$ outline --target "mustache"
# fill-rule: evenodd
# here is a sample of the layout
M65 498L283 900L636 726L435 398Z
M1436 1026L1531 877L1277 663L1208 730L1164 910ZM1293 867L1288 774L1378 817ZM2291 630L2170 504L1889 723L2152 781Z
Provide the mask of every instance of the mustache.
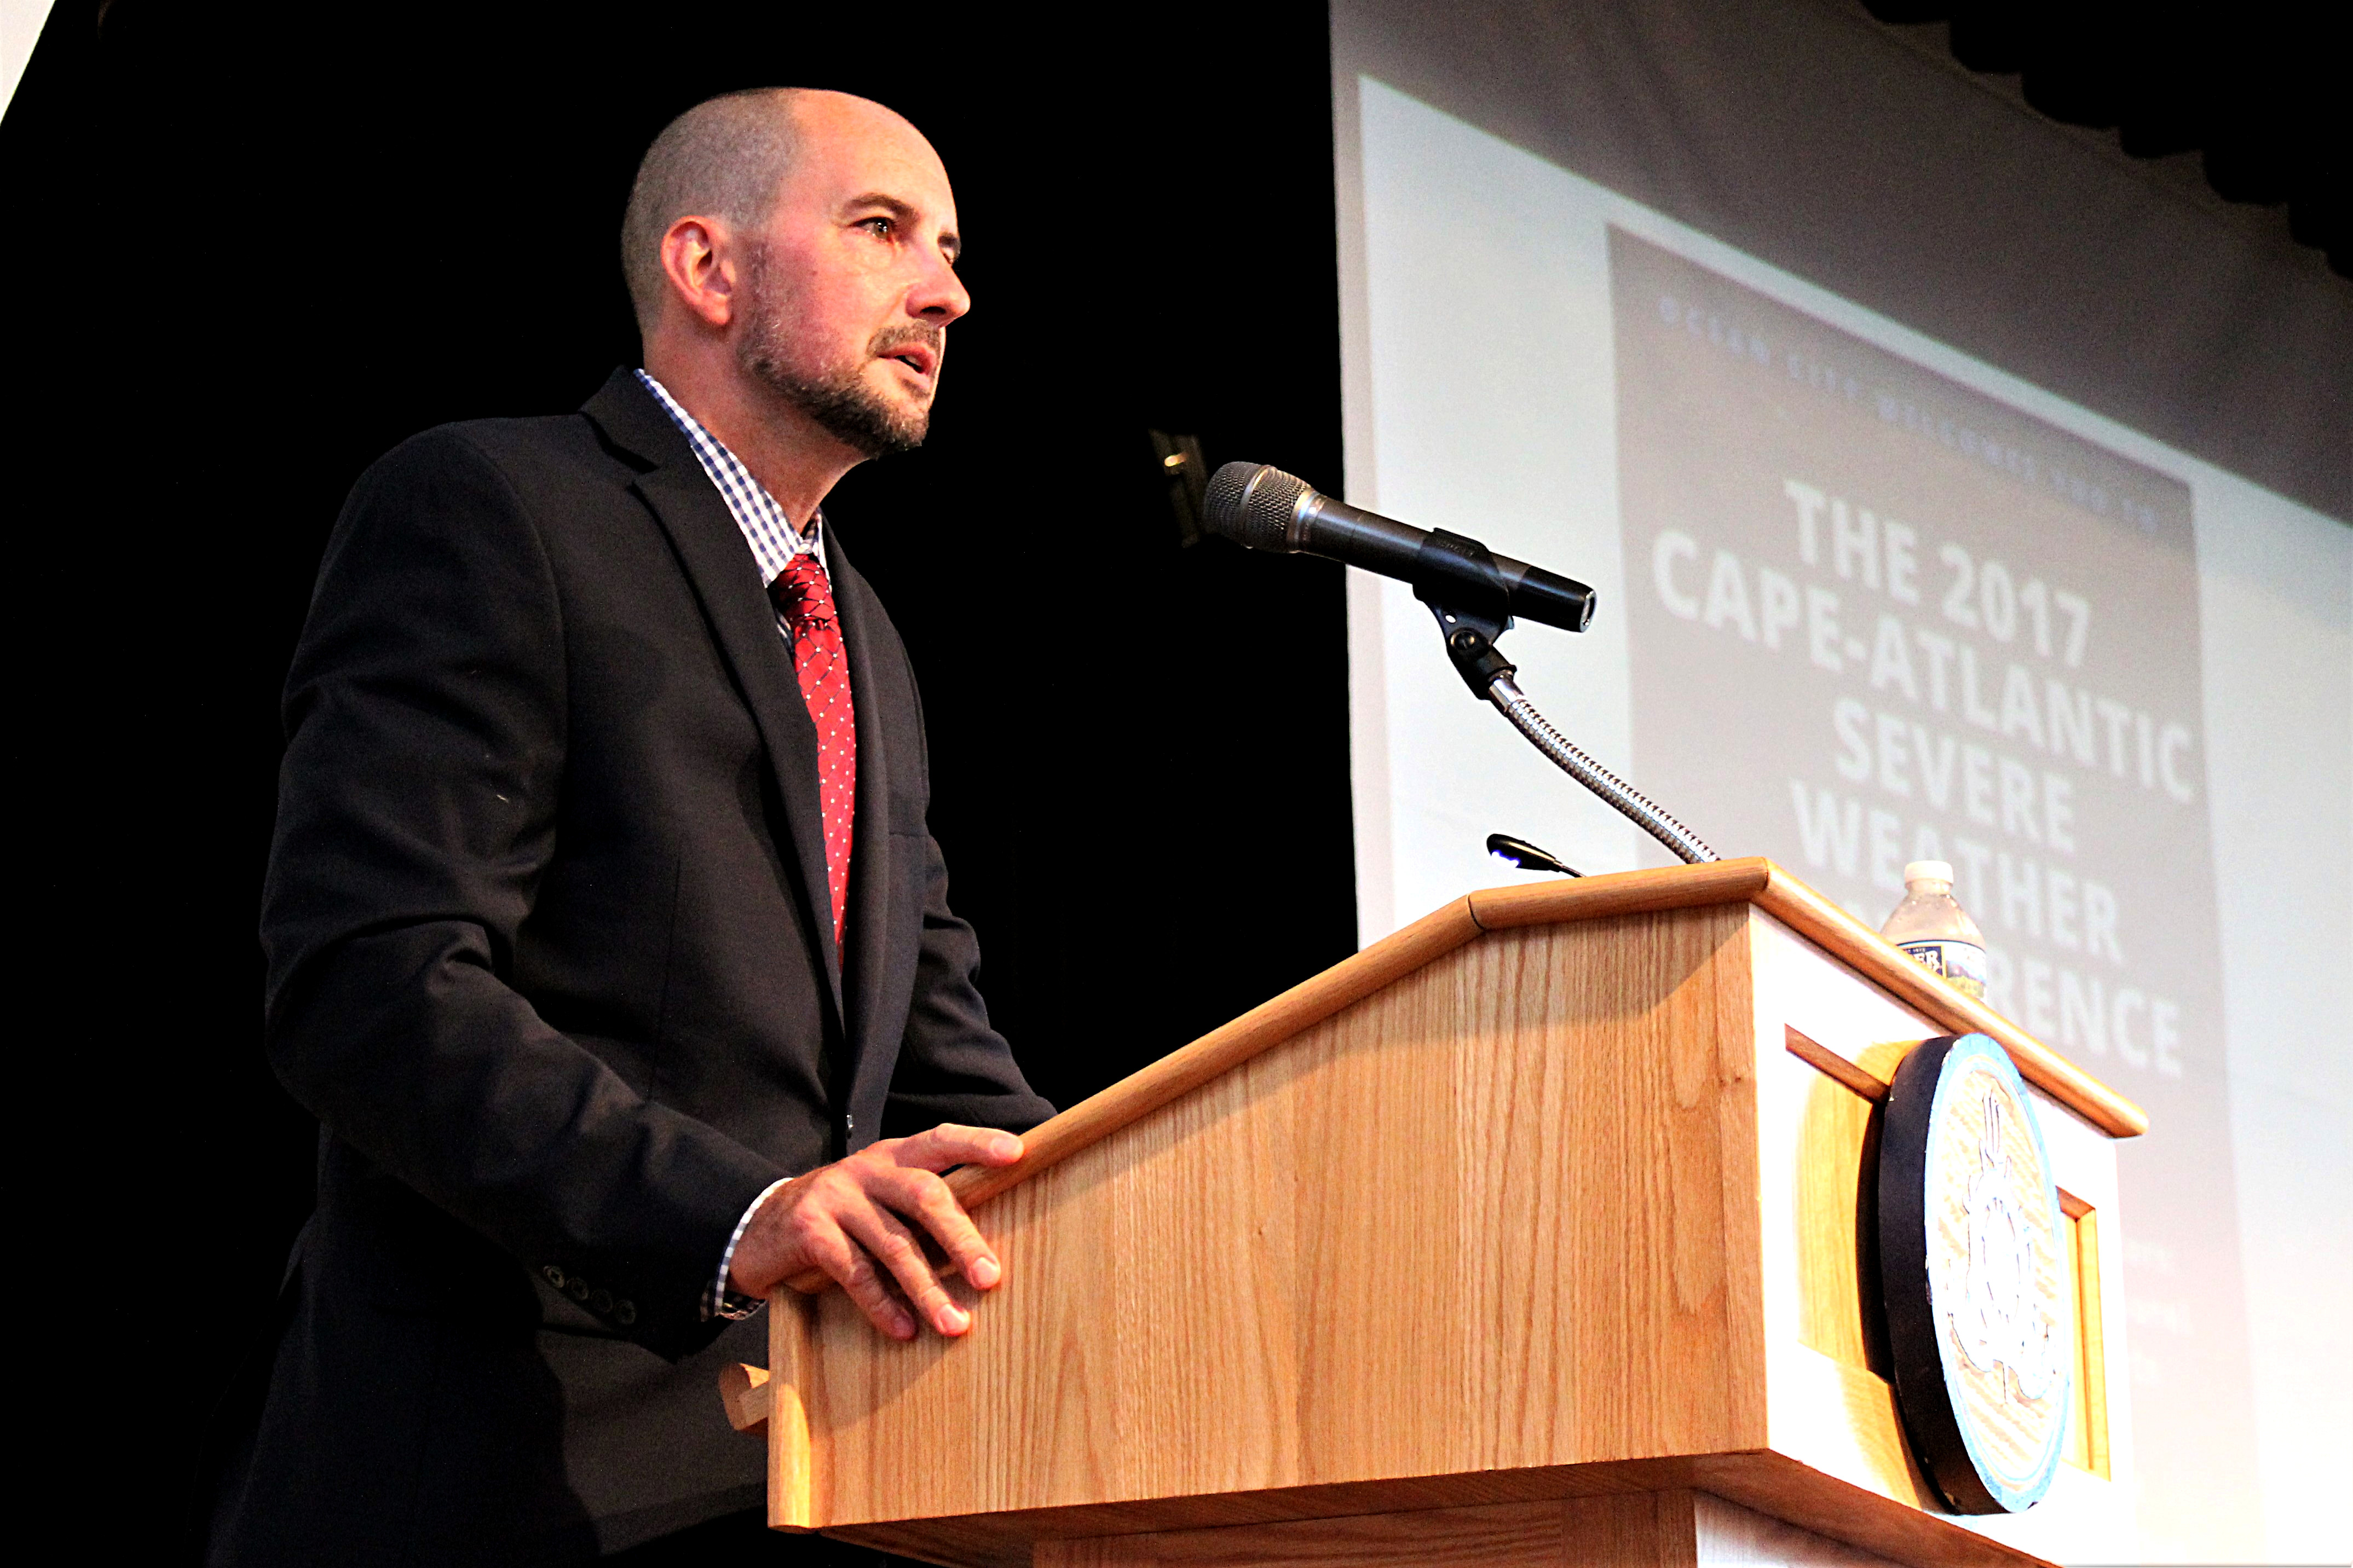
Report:
M931 322L906 322L881 330L869 341L870 356L883 357L907 347L920 345L931 350L935 363L944 362L945 327Z

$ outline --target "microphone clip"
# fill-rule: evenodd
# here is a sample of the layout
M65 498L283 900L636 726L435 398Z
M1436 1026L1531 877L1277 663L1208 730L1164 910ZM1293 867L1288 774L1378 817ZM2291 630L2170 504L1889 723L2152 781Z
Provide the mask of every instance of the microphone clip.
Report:
M1514 624L1508 611L1509 589L1490 552L1477 541L1442 530L1431 530L1417 553L1411 569L1415 597L1430 608L1437 620L1450 661L1478 700L1486 700L1495 679L1514 675L1517 668L1501 654L1496 640Z

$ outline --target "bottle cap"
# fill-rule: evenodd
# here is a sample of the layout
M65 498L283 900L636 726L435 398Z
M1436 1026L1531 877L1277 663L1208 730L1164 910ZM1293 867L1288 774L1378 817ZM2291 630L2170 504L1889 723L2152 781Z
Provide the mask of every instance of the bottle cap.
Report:
M1908 863L1904 869L1903 877L1907 887L1920 880L1936 880L1950 885L1954 879L1953 870L1949 862L1939 860L1922 860Z

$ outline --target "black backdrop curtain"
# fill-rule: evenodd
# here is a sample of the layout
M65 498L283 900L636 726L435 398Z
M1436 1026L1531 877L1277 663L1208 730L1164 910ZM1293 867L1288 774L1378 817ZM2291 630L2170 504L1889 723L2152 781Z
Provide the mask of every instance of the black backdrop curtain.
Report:
M714 91L777 82L840 87L898 107L935 140L956 184L976 310L959 327L931 445L853 475L828 510L904 629L925 691L954 897L982 932L988 998L1042 1091L1067 1104L1354 950L1340 570L1178 541L1146 431L1198 433L1210 458L1273 460L1336 489L1341 461L1326 18L1320 5L1197 5L1145 15L773 8L68 4L58 5L0 132L11 349L16 691L10 742L26 941L15 963L19 1097L6 1204L19 1235L7 1297L15 1351L56 1399L17 1417L60 1467L27 1516L63 1521L92 1548L167 1550L181 1521L188 1444L270 1300L285 1247L308 1207L311 1130L260 1062L255 917L279 754L275 699L327 529L357 471L406 434L450 418L571 409L635 353L614 237L636 156L668 117Z

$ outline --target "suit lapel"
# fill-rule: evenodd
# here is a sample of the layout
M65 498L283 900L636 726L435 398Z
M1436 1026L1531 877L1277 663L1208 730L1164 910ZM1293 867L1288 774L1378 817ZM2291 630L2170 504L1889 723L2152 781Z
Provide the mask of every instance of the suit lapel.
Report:
M676 426L629 373L618 370L584 410L615 440L657 466L640 474L631 488L654 513L672 544L761 735L783 809L785 829L803 894L803 906L839 1023L844 1019L840 962L832 933L818 783L818 742L790 658L754 560L734 520Z
M837 531L828 529L826 541L828 568L849 662L858 748L846 980L849 989L847 1036L852 1056L845 1079L854 1091L860 1065L881 1060L869 1036L881 1016L881 989L887 966L892 859L899 847L891 835L890 784L894 759L889 753L882 709L895 695L881 690L873 652L880 631L881 607L849 563Z

